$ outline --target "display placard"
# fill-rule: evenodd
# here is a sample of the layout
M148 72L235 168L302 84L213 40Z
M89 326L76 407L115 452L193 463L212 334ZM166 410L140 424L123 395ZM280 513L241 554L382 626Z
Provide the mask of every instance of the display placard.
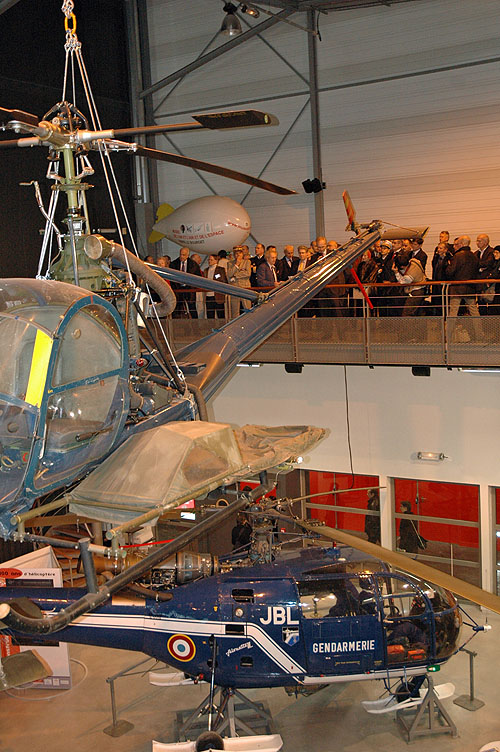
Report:
M52 548L49 546L0 564L0 587L6 587L27 588L40 587L46 588L63 586L62 573ZM53 675L23 686L37 688L70 689L72 684L69 653L67 643L59 642L55 634L53 642L41 644L32 644L28 635L24 637L17 634L14 639L9 635L0 635L0 655L4 657L29 650L36 652L52 669Z

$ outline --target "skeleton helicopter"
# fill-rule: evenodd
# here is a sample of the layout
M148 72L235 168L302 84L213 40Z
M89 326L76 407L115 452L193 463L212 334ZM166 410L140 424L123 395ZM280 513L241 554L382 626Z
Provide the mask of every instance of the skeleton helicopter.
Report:
M345 548L307 550L251 568L229 566L219 574L211 558L181 567L178 559L160 576L160 588L144 590L142 599L118 604L112 597L185 548L191 540L257 500L270 488L265 471L304 452L322 438L323 430L300 427L234 431L206 421L206 402L221 387L239 362L383 234L381 221L359 226L348 201L349 224L355 235L350 241L266 296L195 277L195 286L250 298L255 307L174 355L158 343L155 332L136 303L135 273L160 295L160 304L152 307L161 332L161 318L173 310L175 297L165 279L189 284L191 275L149 267L121 244L88 233L84 180L90 171L89 152L96 150L108 161L112 151L121 150L170 162L181 161L178 156L115 140L132 130L102 130L94 112L90 130L82 113L64 99L42 119L18 110L0 109L1 127L32 135L15 140L17 146L48 146L54 190L46 215L43 254L54 238L60 255L48 264L47 278L0 281L0 341L10 358L3 368L0 395L1 484L0 531L4 537L51 542L46 537L26 534L23 526L33 502L55 493L61 496L36 514L62 506L91 509L95 519L122 523L110 531L113 555L118 559L119 539L129 522L146 523L187 498L198 497L254 472L260 474L260 485L149 556L127 567L103 586L97 587L92 554L104 551L85 542L79 543L88 589L28 593L8 586L0 612L3 628L43 636L60 631L61 639L140 650L163 660L195 678L204 678L225 687L282 686L352 679L424 675L428 666L448 659L457 648L460 619L452 590L500 613L499 598L400 555L340 532L322 528L322 535L346 544ZM223 168L182 157L182 163L287 195L293 191ZM266 125L273 123L267 114L245 112L207 115L204 123ZM166 452L182 444L182 461L144 492L146 474L151 477L151 455L156 457L154 476L165 463ZM55 210L58 195L67 197L64 233L56 227ZM143 320L153 344L138 332L137 315ZM81 49L74 41L66 52L80 61ZM318 533L308 521L296 521L315 537ZM185 483L180 487L170 480L180 475ZM249 452L259 441L263 452ZM145 127L132 133L152 132Z

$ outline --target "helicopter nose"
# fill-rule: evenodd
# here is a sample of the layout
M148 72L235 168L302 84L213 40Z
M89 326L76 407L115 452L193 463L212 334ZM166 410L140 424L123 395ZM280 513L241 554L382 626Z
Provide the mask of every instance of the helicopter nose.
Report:
M434 612L436 636L436 655L437 659L445 659L451 656L455 651L459 642L462 623L462 619L458 604L455 598L451 593L447 592L449 602L455 604L450 608L441 612Z

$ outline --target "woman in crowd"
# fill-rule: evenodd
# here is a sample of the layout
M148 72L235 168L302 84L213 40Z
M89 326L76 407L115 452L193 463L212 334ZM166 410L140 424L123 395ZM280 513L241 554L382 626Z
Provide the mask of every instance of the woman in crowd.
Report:
M378 267L377 263L373 260L370 250L366 250L363 254L361 260L356 269L357 276L367 291L368 296L370 296L370 288L368 285L376 280ZM353 300L354 316L363 316L363 303L364 297L361 291L357 286L353 290L352 296Z
M240 288L250 288L251 265L250 260L244 258L244 250L240 247L234 248L234 260L228 262L228 271L227 271L229 283ZM250 301L231 296L229 301L230 311L230 318L234 318L238 316L240 312L240 301L243 305L244 309L248 309L252 306Z

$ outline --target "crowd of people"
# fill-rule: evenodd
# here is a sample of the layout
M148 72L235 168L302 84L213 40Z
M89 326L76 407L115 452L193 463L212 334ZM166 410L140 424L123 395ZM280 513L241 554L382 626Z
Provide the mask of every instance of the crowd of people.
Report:
M477 236L475 252L471 247L471 238L467 235L457 236L451 244L448 231L442 231L432 256L423 249L424 238L417 236L409 239L377 240L355 263L352 269L341 272L298 313L301 317L362 316L367 295L373 306L369 315L386 316L442 315L446 289L446 312L452 318L463 312L473 316L500 315L500 277L500 245L492 248L488 234L482 233ZM284 283L339 247L337 242L319 236L309 245L285 246L279 259L276 246L257 243L252 256L248 245L237 246L230 252L223 250L209 256L206 267L199 254L191 254L188 248L181 248L178 258L171 260L169 256L162 256L155 262L159 266L172 268L239 287L269 291ZM177 296L177 304L173 318L233 318L252 305L249 301L217 292L197 291L190 285L171 282ZM145 259L154 264L152 256Z

